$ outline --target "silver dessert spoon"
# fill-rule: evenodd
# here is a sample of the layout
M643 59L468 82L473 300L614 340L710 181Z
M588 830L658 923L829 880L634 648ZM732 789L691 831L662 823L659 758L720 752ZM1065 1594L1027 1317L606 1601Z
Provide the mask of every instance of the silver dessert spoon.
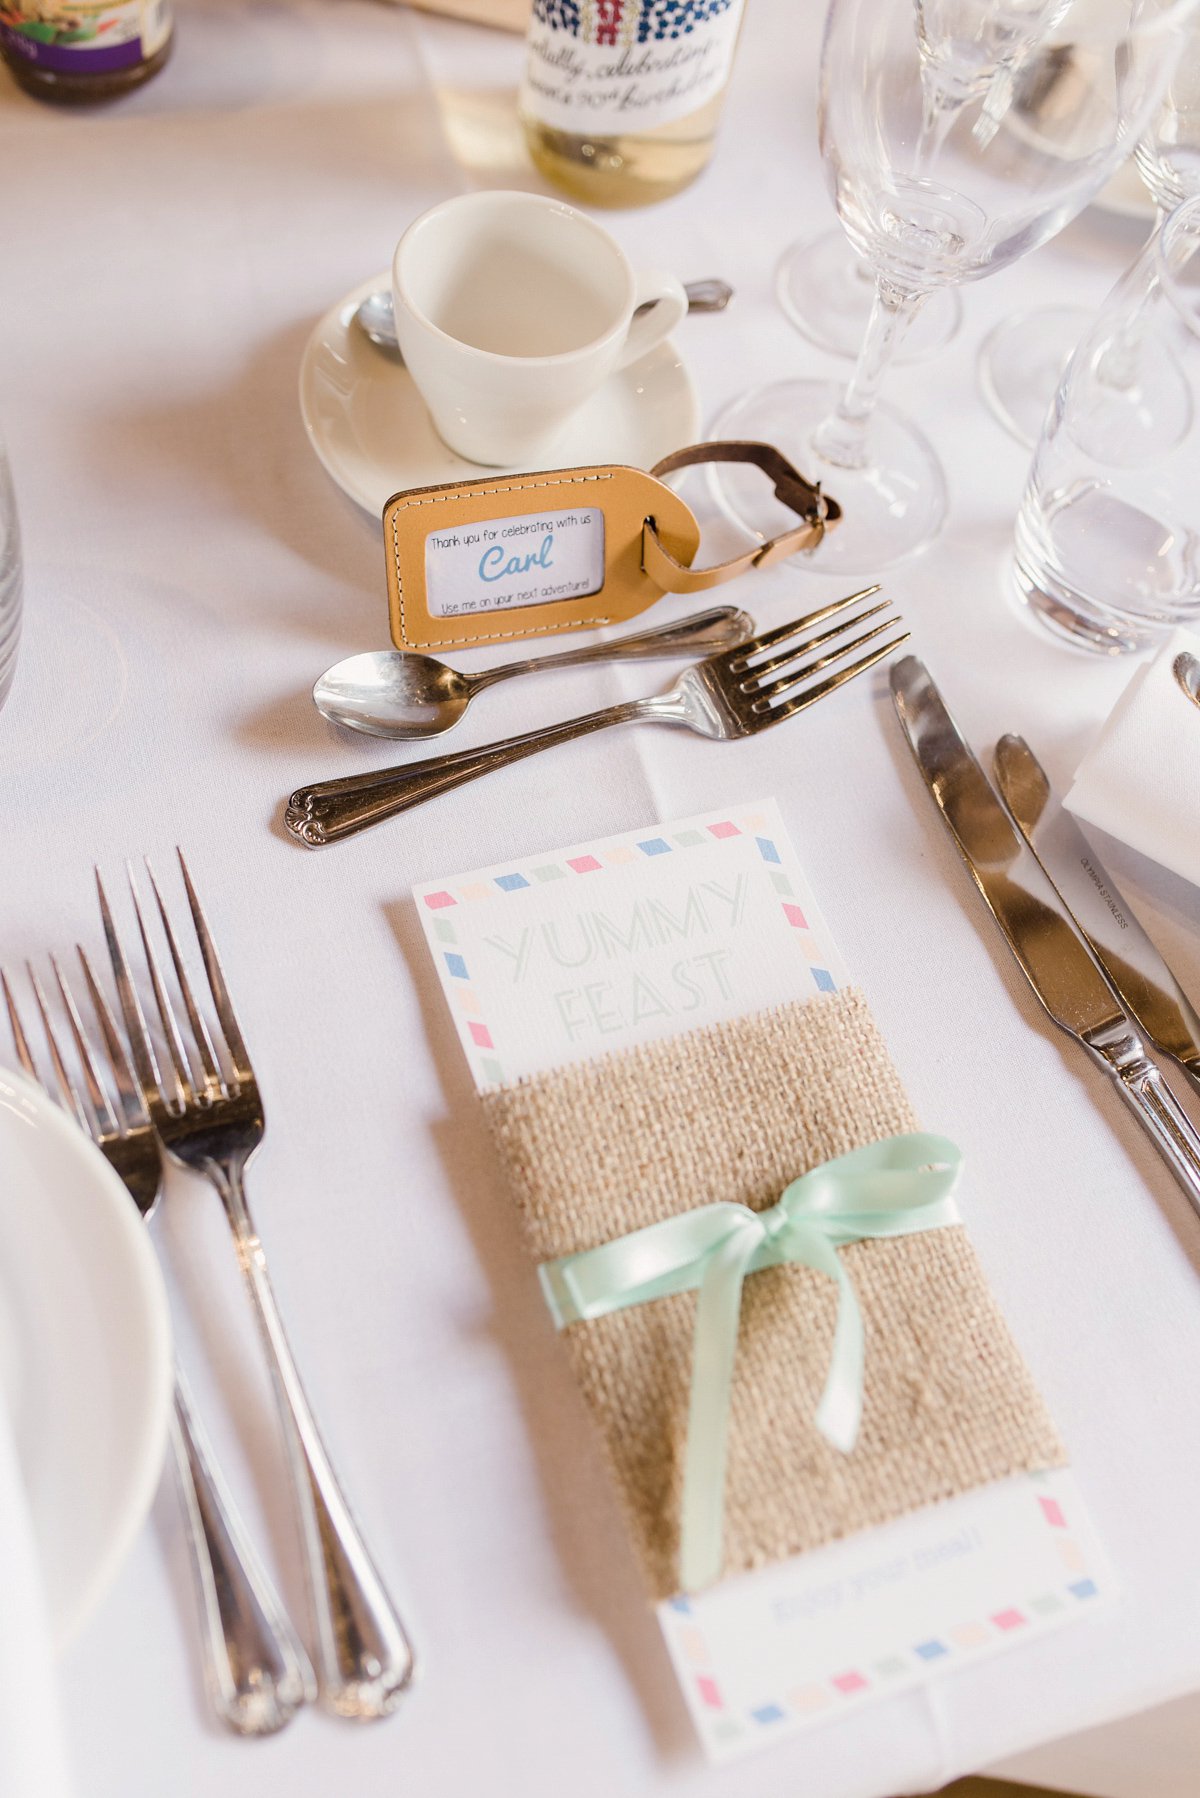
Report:
M1172 669L1176 682L1193 703L1200 708L1200 660L1190 652L1182 651L1174 659Z
M330 721L373 736L399 740L424 740L454 729L477 693L503 680L542 669L600 662L685 656L699 649L709 653L738 644L753 634L756 626L748 614L733 607L716 607L664 627L555 654L519 660L468 675L424 654L391 650L358 654L334 665L323 674L312 689L316 708Z
M373 344L397 357L401 356L395 329L392 293L389 288L376 289L360 304L354 316L360 328ZM719 278L684 284L690 311L712 312L725 310L733 296L733 288ZM658 302L650 300L635 310L635 317Z

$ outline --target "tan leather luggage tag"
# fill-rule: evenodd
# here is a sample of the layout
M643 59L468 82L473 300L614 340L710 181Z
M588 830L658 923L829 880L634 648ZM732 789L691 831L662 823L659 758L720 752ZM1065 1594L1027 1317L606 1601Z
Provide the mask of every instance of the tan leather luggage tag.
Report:
M547 635L624 621L647 609L667 591L691 594L720 584L754 568L768 566L816 546L841 516L840 506L797 472L773 446L747 442L715 442L691 446L662 459L650 473L618 464L489 477L401 492L387 501L383 514L392 639L399 648L440 649ZM692 511L660 478L689 465L710 461L747 462L760 467L774 485L775 495L800 521L795 527L723 563L699 570L692 567L701 533Z

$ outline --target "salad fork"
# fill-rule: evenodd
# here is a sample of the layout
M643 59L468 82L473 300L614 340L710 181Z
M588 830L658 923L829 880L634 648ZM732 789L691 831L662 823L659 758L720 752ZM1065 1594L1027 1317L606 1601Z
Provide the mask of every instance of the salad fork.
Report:
M147 968L168 1057L163 1077L98 872L97 881L103 925L138 1081L153 1125L168 1155L210 1181L222 1200L265 1346L283 1422L316 1631L317 1660L323 1700L337 1715L362 1721L386 1716L399 1704L415 1673L415 1653L343 1495L306 1397L273 1294L263 1248L248 1210L242 1177L261 1143L266 1123L260 1093L206 920L181 852L179 859L192 919L223 1044L219 1055L194 996L167 910L151 869L146 865L192 1040L189 1056L150 937L131 872L130 888Z
M220 1719L241 1735L271 1735L286 1725L301 1705L316 1698L316 1682L306 1654L247 1535L193 1410L182 1371L176 1364L171 1432L183 1499L186 1530L200 1605L206 1682L213 1707ZM75 1090L53 1029L45 994L31 965L27 969L62 1103L118 1173L147 1223L162 1193L163 1169L160 1145L134 1081L117 1028L82 948L76 947L106 1051L119 1106L114 1112L73 994L54 956L49 957L74 1041L87 1097L86 1104ZM7 976L0 969L0 978L17 1056L24 1071L54 1096L38 1072Z
M639 721L682 726L710 739L731 740L757 734L813 705L883 659L910 635L905 631L849 663L846 658L901 622L894 614L846 643L836 639L888 608L888 600L850 617L839 617L847 608L879 591L877 583L688 667L667 694L624 702L562 723L472 750L442 755L402 766L315 783L291 793L283 820L289 832L308 847L318 847L345 838L496 769L553 746L614 725ZM823 652L799 666L801 659L817 649ZM838 620L821 631L815 628L833 617Z

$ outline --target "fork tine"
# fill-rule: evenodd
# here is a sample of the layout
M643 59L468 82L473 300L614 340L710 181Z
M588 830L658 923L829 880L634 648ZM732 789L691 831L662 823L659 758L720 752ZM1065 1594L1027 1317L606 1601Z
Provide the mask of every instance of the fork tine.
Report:
M32 965L26 962L27 972L41 1017L54 1071L62 1096L65 1108L74 1113L81 1126L90 1137L96 1134L95 1128L71 1082L54 1035L44 994Z
M89 1101L101 1135L122 1134L98 1071L72 994L66 982L56 958L52 954L50 960L65 1008L83 1073Z
M96 881L105 938L138 1080L148 1109L154 1101L166 1102L156 1059L138 997L131 978L127 962L113 923L111 913L99 871L95 869Z
M88 988L92 1007L103 1037L106 1051L112 1069L119 1099L127 1125L145 1123L148 1114L141 1090L135 1078L110 1009L95 979L82 946L75 945Z
M225 1090L214 1047L206 1024L196 1005L168 915L149 860L145 857L145 863L174 967L178 984L187 1012L197 1054L203 1069L205 1094L211 1099L220 1096Z
M791 716L813 704L880 661L911 636L911 632L905 631L898 637L878 647L867 656L827 677L814 688L792 700L771 709L771 723ZM848 650L855 648L856 644L847 645Z
M840 620L828 629L808 638L762 664L757 664L749 669L740 689L748 694L757 691L764 695L785 690L795 676L789 675L774 683L767 685L762 684L763 678L781 668L792 666L802 656L843 635L868 619L891 607L892 601L886 600L849 619ZM896 622L894 617L877 628L886 628L889 622ZM835 653L845 654L845 648Z
M185 1106L196 1097L191 1078L191 1071L180 1031L166 992L158 962L148 933L131 867L127 862L126 869L133 904L155 1001L171 1061L178 1104Z
M823 669L841 661L860 647L901 622L893 615L860 636L833 649L761 688L752 708L759 712L768 708L773 697L790 692L798 685ZM803 648L816 647L838 633L834 632L815 639ZM742 690L753 693L755 689L752 683L745 683Z
M241 1077L252 1078L252 1067L227 987L218 954L181 850L176 847L192 917L217 1015L237 1074Z
M0 968L0 984L3 990L11 1031L18 1060L25 1073L39 1085L43 1085L31 1054L19 1014L11 990L6 973Z
M725 665L732 671L739 671L748 665L753 656L784 641L805 629L818 625L828 618L880 590L880 583L875 583L842 599L832 602L800 618L775 628L737 646L735 651L728 652L729 658Z

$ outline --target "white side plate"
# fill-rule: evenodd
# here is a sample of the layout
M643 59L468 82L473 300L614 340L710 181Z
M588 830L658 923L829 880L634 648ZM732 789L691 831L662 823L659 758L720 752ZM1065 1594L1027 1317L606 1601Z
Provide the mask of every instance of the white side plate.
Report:
M0 1069L0 1383L9 1411L45 1579L53 1640L59 1653L76 1637L111 1585L148 1511L162 1465L172 1387L170 1328L164 1286L145 1226L122 1182L77 1126L25 1076Z

